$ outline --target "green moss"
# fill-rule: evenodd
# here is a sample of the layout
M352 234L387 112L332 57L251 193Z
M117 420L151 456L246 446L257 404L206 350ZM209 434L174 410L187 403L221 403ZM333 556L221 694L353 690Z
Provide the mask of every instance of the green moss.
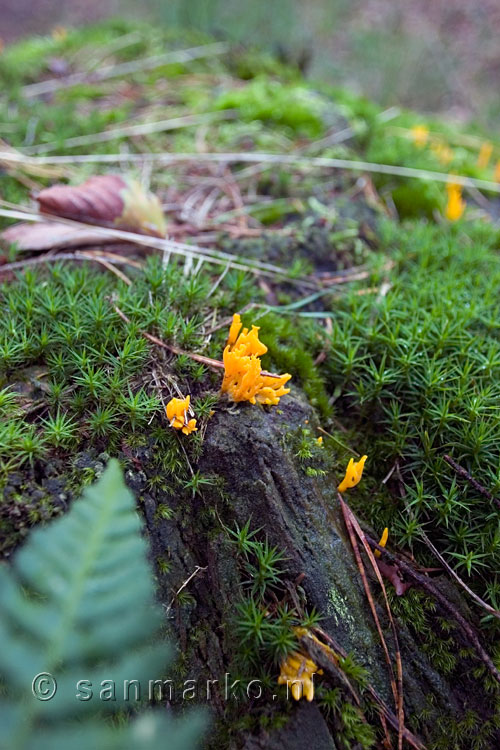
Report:
M256 120L288 127L293 131L311 136L319 136L324 128L322 117L328 103L308 88L298 84L285 84L262 76L255 78L241 89L233 89L222 94L215 104L218 109L237 109L241 117L249 121Z
M166 488L193 497L214 480L189 469L183 447L166 422L158 388L151 374L152 345L140 333L145 329L175 344L195 350L201 345L204 315L202 304L209 284L217 277L185 278L181 266L172 261L164 270L156 257L147 262L144 270L132 274L132 287L87 266L71 266L58 263L25 273L0 287L0 305L10 313L0 320L0 408L3 413L0 429L0 478L9 498L15 471L27 472L30 488L35 489L50 476L61 476L72 494L96 478L94 462L71 468L83 451L96 456L105 449L109 454L124 451L126 456L149 447L159 473L151 472L150 487ZM176 357L169 364L180 387L192 396L200 431L184 444L194 464L201 451L202 429L216 403L220 379L188 357L182 370ZM234 308L234 298L241 294L242 286L228 273L210 302L225 315ZM9 547L16 541L16 515L10 514L3 527ZM48 513L38 501L27 513L32 523ZM129 326L119 318L108 299L112 296L131 321ZM174 395L168 380L163 379L163 399ZM213 350L220 358L222 341ZM162 372L166 364L157 362L155 366Z
M500 342L498 333L500 262L496 253L497 231L481 224L444 231L422 223L391 232L387 238L388 246L398 246L395 255L398 266L390 292L377 303L348 294L339 306L324 373L338 395L338 411L348 410L349 418L365 436L357 449L369 454L369 471L387 472L398 458L406 488L405 504L388 504L384 493L358 505L375 526L388 525L395 543L418 546L419 524L428 525L428 533L442 549L444 539L447 558L459 573L480 584L480 579L490 580L500 561L500 546L496 522L489 500L478 495L470 485L459 480L443 458L449 452L495 493L500 485L497 436L500 418L496 405L499 394Z
M271 313L257 319L261 330L260 338L268 345L269 353L263 359L263 366L274 371L285 372L292 374L295 383L303 388L311 403L319 412L323 416L328 416L331 412L326 391L324 387L324 381L320 374L319 369L315 364L315 356L320 353L323 340L321 333L316 325L300 319L295 320Z

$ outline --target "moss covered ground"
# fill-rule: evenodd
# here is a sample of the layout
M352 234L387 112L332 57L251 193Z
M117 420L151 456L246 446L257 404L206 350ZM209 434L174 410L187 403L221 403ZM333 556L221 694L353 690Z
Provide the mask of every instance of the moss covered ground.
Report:
M201 362L154 346L144 331L188 352L221 359L232 313L242 311L245 324L258 324L269 351L262 362L268 370L290 373L318 413L328 466L340 479L351 454L368 454L363 482L348 499L358 516L377 536L388 526L390 544L426 567L441 566L427 544L428 539L456 574L492 609L500 607L500 532L497 497L500 493L499 412L500 380L500 264L495 193L465 189L466 213L457 223L444 219L448 191L443 181L364 172L321 165L314 158L366 161L494 181L496 145L487 165L477 161L483 138L409 112L382 112L372 103L323 85L306 83L296 71L248 49L209 52L186 61L152 65L115 78L112 66L213 43L198 35L111 22L97 27L32 39L6 49L0 57L2 142L0 150L17 149L26 155L24 162L1 159L0 207L29 206L30 194L57 180L77 184L90 175L116 171L134 175L161 197L171 236L180 241L229 253L243 268L235 270L227 259L198 260L185 249L181 255L130 251L121 278L89 259L65 260L5 248L0 269L0 485L0 549L7 558L31 527L64 511L83 485L95 479L110 455L118 455L133 476L136 451L147 448L156 472L148 477L148 492L166 488L190 498L215 480L196 469L213 410L229 408L217 398L222 375ZM450 635L432 636L424 605L413 592L393 604L428 644L429 655L447 675L457 668L458 650ZM162 402L179 393L190 393L199 430L182 442L168 427ZM491 724L480 734L473 723L456 731L452 747L488 747L494 727L496 685L484 674L484 688L492 694ZM498 667L498 619L477 607L474 622ZM297 155L296 164L245 163L244 156L257 153ZM317 433L298 436L297 455L306 460L315 457ZM120 128L200 115L194 123L127 131ZM488 491L489 498L444 460L448 455ZM167 165L148 157L161 153L194 155ZM39 96L29 86L53 76L56 82ZM243 154L230 161L203 159L209 153ZM422 145L411 131L420 124L428 128ZM64 77L82 73L82 81L64 85ZM369 731L360 746L370 747L373 739ZM110 77L92 78L110 66ZM273 264L274 270L255 266L258 261Z

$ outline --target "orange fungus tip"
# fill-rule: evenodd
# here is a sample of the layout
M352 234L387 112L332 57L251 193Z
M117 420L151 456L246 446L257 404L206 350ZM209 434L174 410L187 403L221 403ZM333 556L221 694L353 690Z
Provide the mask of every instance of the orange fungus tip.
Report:
M343 492L347 489L354 487L360 482L363 472L364 465L368 456L364 455L356 463L353 458L351 458L347 467L344 479L338 487L338 492Z

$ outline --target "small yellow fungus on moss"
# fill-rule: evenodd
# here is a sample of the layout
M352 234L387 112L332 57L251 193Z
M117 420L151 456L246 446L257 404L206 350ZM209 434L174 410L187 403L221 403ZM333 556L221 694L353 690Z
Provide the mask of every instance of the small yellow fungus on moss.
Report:
M389 531L387 527L385 527L381 538L378 545L385 548L388 538ZM374 550L374 554L376 557L380 557L382 553L378 550Z
M281 664L281 670L278 679L278 684L285 684L291 687L292 696L297 701L304 697L310 702L314 699L314 674L322 674L322 670L318 670L317 665L309 658L305 654L295 651L289 654Z
M268 405L277 405L281 397L290 391L284 387L291 375L287 374L276 376L262 372L260 356L267 352L267 347L259 340L258 335L259 328L253 325L250 331L245 327L241 332L242 324L239 314L235 314L230 328L228 340L223 355L223 359L225 371L221 391L228 394L234 402L247 401L253 404L257 402Z
M323 437L321 436L320 435L317 439L317 444L321 446L323 443Z
M449 164L453 159L453 152L449 146L441 142L437 142L431 145L431 152L435 155L439 162L445 166Z
M477 166L482 169L485 169L488 165L490 161L493 151L493 145L489 142L485 141L481 145L477 161Z
M412 134L415 145L419 148L423 148L427 143L429 135L429 130L427 126L423 125L417 125L412 127L410 132Z
M498 183L500 183L500 160L498 160L495 167L494 176L494 180Z
M365 455L360 458L356 463L352 457L350 460L344 478L338 488L338 492L343 492L347 489L351 488L357 485L361 479L365 462L368 457Z
M172 398L166 407L166 415L171 427L180 430L187 435L197 430L196 423L196 419L188 419L188 413L190 405L190 397L189 395L184 399L176 398Z
M448 198L445 215L448 220L454 222L461 218L465 210L466 204L462 197L462 186L456 183L451 182L447 184Z

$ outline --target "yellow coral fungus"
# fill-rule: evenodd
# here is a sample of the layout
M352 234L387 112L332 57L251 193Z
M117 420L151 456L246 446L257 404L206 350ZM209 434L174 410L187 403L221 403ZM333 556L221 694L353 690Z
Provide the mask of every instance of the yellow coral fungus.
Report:
M389 532L387 527L385 527L381 538L378 545L385 548L387 541ZM381 556L381 552L379 550L375 550L374 553L376 557L380 557Z
M258 335L259 327L253 325L250 333L246 327L241 331L242 326L240 314L235 314L232 321L227 342L227 347L232 351L236 351L242 356L255 356L259 357L267 352L267 348L263 343L259 341Z
M482 143L478 156L477 162L477 166L482 169L485 169L488 165L490 161L493 151L493 145L488 141Z
M414 142L417 147L422 148L426 145L429 135L429 130L427 126L423 125L417 125L412 127L410 131L413 137Z
M176 398L172 398L166 407L166 414L170 424L174 428L180 430L187 435L197 430L196 423L196 418L188 419L188 413L190 405L190 397L189 395L184 399Z
M461 218L464 212L466 204L462 197L462 186L451 181L447 186L448 197L445 215L448 220L453 222Z
M321 436L319 436L316 440L319 446L320 444L320 447L323 443L323 437Z
M253 404L257 402L268 405L277 405L281 397L290 392L284 386L292 376L288 374L280 375L272 375L262 371L260 357L267 352L267 347L259 340L258 335L259 328L253 325L250 331L246 328L241 331L242 325L240 316L235 314L230 328L228 341L223 354L223 359L225 371L221 391L228 394L234 402L247 401Z
M355 462L353 458L350 459L344 478L338 488L338 492L343 492L347 489L351 488L357 485L361 479L365 462L368 456L364 455L359 461Z
M305 654L295 651L289 654L281 664L280 673L277 684L290 686L293 698L298 701L304 696L309 702L313 700L314 694L314 674L322 674L322 670L318 670L317 665L309 658Z

